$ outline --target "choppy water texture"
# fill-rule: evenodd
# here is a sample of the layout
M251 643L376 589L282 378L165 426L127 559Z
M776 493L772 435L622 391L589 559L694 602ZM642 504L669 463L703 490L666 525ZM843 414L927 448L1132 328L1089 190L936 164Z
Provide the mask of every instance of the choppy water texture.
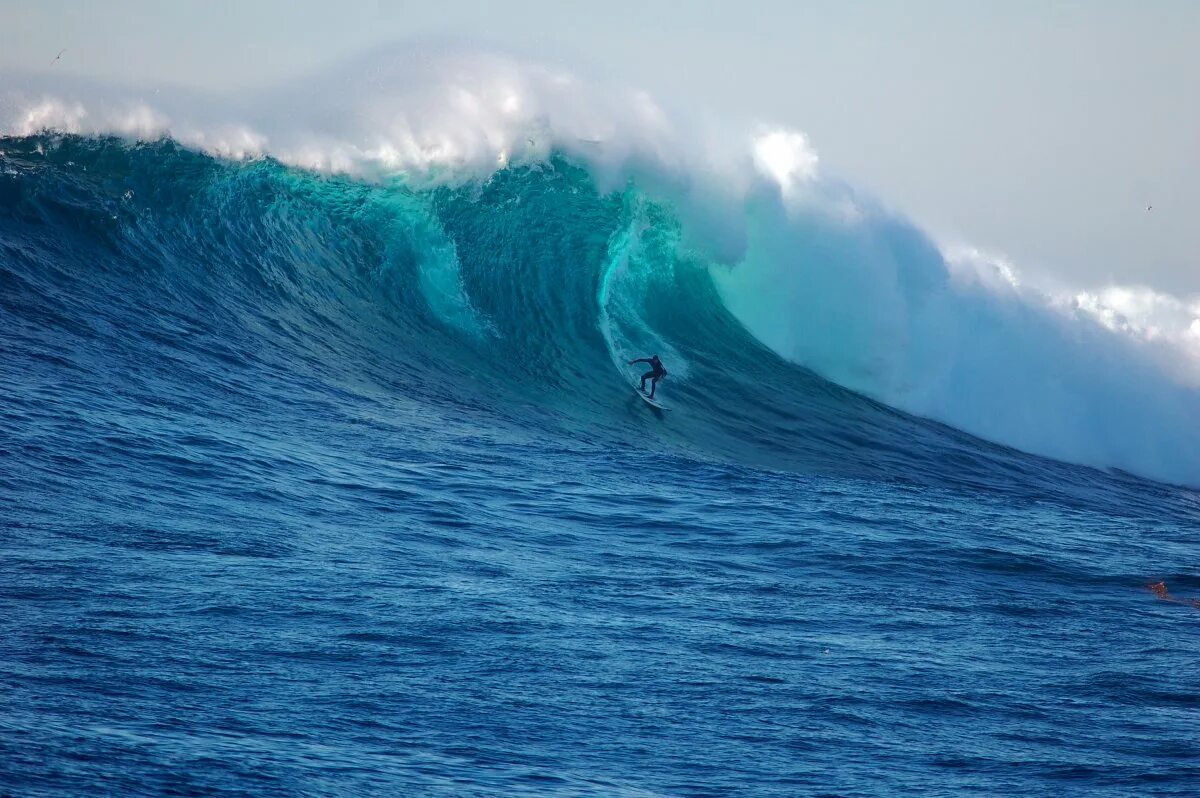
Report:
M227 165L172 145L44 136L2 141L0 188L0 787L14 795L508 795L747 796L919 794L1195 795L1200 779L1196 533L1200 511L1193 491L1034 457L892 410L784 361L748 333L722 302L723 269L684 247L674 213L635 190L604 194L570 161L503 170L481 184L428 189L314 176L269 161ZM664 415L636 399L617 363L656 350L668 364Z

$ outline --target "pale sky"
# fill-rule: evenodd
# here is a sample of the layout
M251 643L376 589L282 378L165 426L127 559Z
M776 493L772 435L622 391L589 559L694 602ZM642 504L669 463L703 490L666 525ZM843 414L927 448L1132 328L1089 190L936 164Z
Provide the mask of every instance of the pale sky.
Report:
M793 127L807 132L826 170L850 179L943 241L970 244L1009 260L1023 273L1051 276L1071 286L1094 288L1113 282L1142 284L1179 294L1200 294L1200 3L1190 0L1059 2L945 0L856 2L661 2L657 0L438 2L270 0L240 2L0 0L0 70L54 70L101 79L231 91L272 85L381 44L417 37L450 35L646 89L668 106Z

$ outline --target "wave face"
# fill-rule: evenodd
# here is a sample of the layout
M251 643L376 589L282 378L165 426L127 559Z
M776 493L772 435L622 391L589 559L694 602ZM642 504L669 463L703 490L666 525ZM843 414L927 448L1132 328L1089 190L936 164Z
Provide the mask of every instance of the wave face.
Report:
M1124 794L1150 780L1163 795L1193 793L1197 743L1145 722L1195 707L1174 680L1194 666L1196 492L1195 432L1182 417L1194 395L1185 339L1165 341L1084 302L1066 305L1030 292L991 264L948 258L913 226L826 176L798 133L760 130L751 143L698 132L691 148L643 97L598 98L553 71L528 72L484 60L489 80L456 94L443 64L413 69L399 105L371 106L369 88L316 99L296 130L271 119L270 102L198 111L177 97L150 108L106 92L35 91L0 108L11 136L0 140L0 649L7 687L0 699L0 787L18 794L786 795L963 792ZM628 359L656 352L666 363L661 414L634 396ZM630 107L634 134L611 126L614 110Z
M35 330L43 319L120 336L119 350L134 360L109 372L134 375L156 361L182 398L228 365L239 402L264 394L255 384L299 368L331 389L481 414L518 435L644 446L646 436L679 453L795 471L925 483L1088 493L1116 478L1019 453L895 410L829 381L792 361L812 361L816 369L863 381L884 334L903 339L893 320L876 313L869 330L840 304L864 301L863 291L902 290L867 286L865 275L849 275L844 286L766 284L754 230L745 262L731 269L687 245L679 212L633 185L603 193L585 168L564 157L500 171L481 183L414 189L402 181L372 182L314 174L267 160L244 163L220 162L167 141L131 146L113 139L43 136L6 140L6 312ZM661 354L672 373L661 389L677 411L668 425L647 417L628 387L636 372L625 361L654 352ZM905 227L890 244L907 266L922 264L929 282L945 281L936 251ZM211 397L214 414L230 399L218 393ZM826 231L813 234L825 247L838 240ZM1002 323L980 312L979 324Z

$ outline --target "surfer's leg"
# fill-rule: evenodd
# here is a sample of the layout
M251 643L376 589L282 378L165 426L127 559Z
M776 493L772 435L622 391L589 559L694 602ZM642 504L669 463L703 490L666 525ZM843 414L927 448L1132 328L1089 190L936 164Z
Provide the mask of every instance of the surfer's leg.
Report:
M651 390L649 396L653 400L657 384L659 377L654 377L651 381Z
M655 372L651 370L642 375L639 389L644 392L646 380L654 377ZM653 391L653 385L652 388Z

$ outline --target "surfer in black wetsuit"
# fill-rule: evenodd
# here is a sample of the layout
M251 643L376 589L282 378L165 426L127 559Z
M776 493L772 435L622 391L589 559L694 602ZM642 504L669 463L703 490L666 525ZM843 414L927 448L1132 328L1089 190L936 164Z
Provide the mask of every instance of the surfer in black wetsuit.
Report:
M643 362L651 365L651 370L642 375L641 380L640 389L644 394L646 380L651 379L651 390L649 394L649 398L653 399L658 381L668 375L657 354L648 358L642 358L629 361L630 365Z

